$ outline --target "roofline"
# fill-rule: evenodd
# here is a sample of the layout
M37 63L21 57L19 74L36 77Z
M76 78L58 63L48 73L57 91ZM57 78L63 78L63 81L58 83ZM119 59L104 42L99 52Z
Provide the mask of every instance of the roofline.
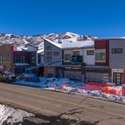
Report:
M121 38L123 37L119 38L114 38L116 37L112 38L97 38L93 40L125 40L125 37Z
M54 43L54 42L48 39L44 38L43 37L44 41L44 42L48 42L54 46L60 49L61 49L63 48L59 46L55 44Z
M71 47L63 48L61 49L66 50L69 49L67 50L72 49L90 49L94 48L94 46L90 46L88 47Z
M32 47L37 49L38 47L33 46L31 43L26 44Z

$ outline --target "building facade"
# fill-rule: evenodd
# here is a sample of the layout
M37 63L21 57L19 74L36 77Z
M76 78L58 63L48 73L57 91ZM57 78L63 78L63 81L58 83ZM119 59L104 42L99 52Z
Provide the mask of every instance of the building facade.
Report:
M15 74L20 74L24 72L25 72L26 69L30 67L36 66L36 52L22 51L13 51L13 62Z
M20 74L26 71L24 70L29 67L36 66L36 51L28 51L24 50L22 51L18 51L14 45L4 45L0 46L0 64L1 70L14 73L16 75Z
M111 73L110 75L111 70L110 72L109 61L109 40L102 39L99 39L95 40L95 65L91 66L86 66L86 77L87 81L91 81L102 82L106 82L110 81Z
M87 82L87 81L106 82L113 82L117 84L125 83L125 39L121 38L117 39L95 39L93 45L93 41L81 41L83 42L63 41L55 42L48 40L45 39L43 43L42 42L39 48L39 49L29 45L26 49L23 47L18 50L16 46L14 45L4 45L0 46L0 72L4 71L8 71L12 72L16 74L20 74L22 73L28 68L37 66L40 67L41 74L47 76L65 77L68 78L82 81Z
M45 40L44 43L44 75L46 76L50 76L63 77L63 73L62 58L62 49L52 42L48 40Z
M75 79L80 80L82 77L81 69L81 65L83 62L83 49L81 48L67 48L63 49L63 59L64 73L64 77L72 79Z
M13 71L14 66L13 61L13 46L11 45L2 45L4 46L0 46L0 68L1 72L6 71Z
M111 71L111 76L112 82L113 82L117 84L125 83L125 39L110 39L109 42L109 54L110 52L109 57L109 59Z
M72 79L83 81L84 81L85 77L85 73L84 71L86 66L89 65L94 65L95 63L94 48L95 47L85 47L79 48L75 47L77 48L67 48L63 49L64 53L63 51L63 59L64 73L64 77L66 77Z

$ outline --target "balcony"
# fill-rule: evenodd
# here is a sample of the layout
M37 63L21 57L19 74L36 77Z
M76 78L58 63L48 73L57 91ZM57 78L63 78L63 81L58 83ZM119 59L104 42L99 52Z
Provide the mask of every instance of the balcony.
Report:
M77 55L73 55L70 59L66 60L63 61L63 64L66 65L81 65L83 62L83 57L79 55L75 56Z

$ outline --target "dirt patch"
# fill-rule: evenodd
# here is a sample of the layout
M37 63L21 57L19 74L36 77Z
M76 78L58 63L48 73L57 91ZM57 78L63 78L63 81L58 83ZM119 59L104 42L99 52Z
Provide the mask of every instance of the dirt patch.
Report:
M46 117L46 119L44 115L42 118L28 118L24 119L24 123L23 121L22 125L97 125L97 123L96 122L92 123L88 121L81 121L74 119L68 119L57 117L52 117L54 116ZM15 125L20 125L18 124L17 124Z
M82 111L79 110L79 108L74 108L76 109L72 109L66 112L60 114L56 116L50 116L40 115L36 115L36 117L33 117L25 118L23 123L21 124L24 125L97 125L98 123L98 121L93 122L81 120L78 116L75 118L73 117L76 116L78 113L79 115Z

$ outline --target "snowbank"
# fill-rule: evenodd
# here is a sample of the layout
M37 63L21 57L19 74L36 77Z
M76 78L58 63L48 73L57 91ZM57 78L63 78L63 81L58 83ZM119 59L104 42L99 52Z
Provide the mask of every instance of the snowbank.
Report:
M0 125L2 125L6 123L8 125L12 125L18 123L22 123L24 119L25 118L32 117L36 116L34 114L30 113L27 112L19 109L15 109L4 105L0 105Z

